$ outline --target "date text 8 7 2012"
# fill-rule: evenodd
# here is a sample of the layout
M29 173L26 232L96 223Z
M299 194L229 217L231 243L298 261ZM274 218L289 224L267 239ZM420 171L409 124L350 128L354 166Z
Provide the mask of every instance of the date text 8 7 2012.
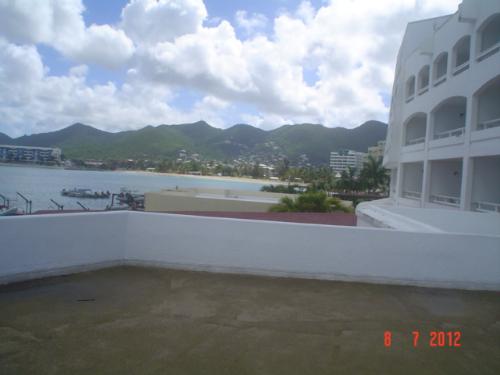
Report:
M417 347L420 345L426 345L430 347L461 347L461 341L462 335L460 331L430 331L426 337L425 333L423 336L419 331L414 331L410 334L412 334L413 343L413 347ZM385 347L391 347L393 344L392 331L384 331L383 342Z

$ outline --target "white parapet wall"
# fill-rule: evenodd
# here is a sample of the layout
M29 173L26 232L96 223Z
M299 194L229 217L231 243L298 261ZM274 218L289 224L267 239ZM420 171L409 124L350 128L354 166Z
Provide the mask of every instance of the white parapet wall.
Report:
M38 215L0 218L0 283L18 281L45 276L69 273L76 271L106 267L112 265L120 264L123 259L123 250L126 246L126 232L128 217L128 213L124 212L103 213Z
M5 282L120 264L129 264L222 272L397 284L487 290L500 290L500 236L473 234L405 232L387 229L333 226L244 220L155 213L117 212L54 215L13 218L0 218L0 280Z

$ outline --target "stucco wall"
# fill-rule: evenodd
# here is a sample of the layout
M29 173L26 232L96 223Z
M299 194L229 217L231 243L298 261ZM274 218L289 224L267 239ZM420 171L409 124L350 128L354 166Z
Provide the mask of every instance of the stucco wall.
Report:
M466 235L443 233L417 233L380 229L271 222L134 212L71 214L14 218L0 218L0 236L2 243L0 254L0 281L6 282L111 265L124 263L229 272L405 284L444 287L500 290L500 236Z
M0 218L0 282L21 280L84 269L98 268L119 263L123 257L123 251L126 241L126 229L128 214L124 212L110 212L108 213L97 213L23 216L19 217L6 217Z

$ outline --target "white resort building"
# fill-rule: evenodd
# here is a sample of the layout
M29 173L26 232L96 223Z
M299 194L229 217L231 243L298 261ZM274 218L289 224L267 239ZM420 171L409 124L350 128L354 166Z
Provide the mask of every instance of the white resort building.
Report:
M367 155L366 153L349 150L340 150L339 152L330 152L330 166L333 171L337 172L341 172L350 168L356 169L357 174L362 168Z
M500 0L464 0L455 14L413 22L408 25L398 56L393 90L388 132L383 165L391 170L390 197L397 206L407 206L433 208L450 208L469 211L500 212Z

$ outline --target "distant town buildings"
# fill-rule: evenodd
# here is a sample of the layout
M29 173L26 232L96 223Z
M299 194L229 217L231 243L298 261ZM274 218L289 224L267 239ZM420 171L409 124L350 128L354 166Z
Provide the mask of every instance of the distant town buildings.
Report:
M330 166L333 171L337 172L341 172L348 169L349 167L354 168L359 172L363 168L363 164L366 158L367 154L365 153L349 150L342 150L338 152L330 152Z
M0 145L0 161L7 162L22 162L41 163L60 162L61 158L61 149L57 148L35 147L27 146L5 145Z
M368 156L372 156L374 159L378 160L383 159L385 147L385 140L381 140L383 141L379 141L376 146L373 146L368 148Z

